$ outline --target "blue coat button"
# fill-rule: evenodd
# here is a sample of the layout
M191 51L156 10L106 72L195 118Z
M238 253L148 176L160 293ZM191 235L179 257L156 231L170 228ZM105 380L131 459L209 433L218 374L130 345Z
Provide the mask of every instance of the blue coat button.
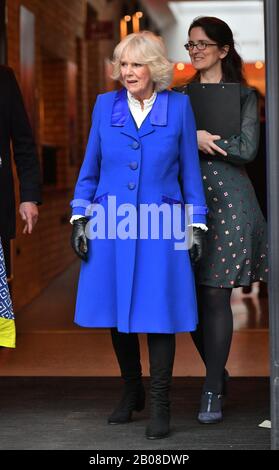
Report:
M128 183L128 187L130 190L134 190L136 186L137 185L133 182L129 182L131 183Z
M138 167L138 163L135 161L131 162L130 162L129 166L132 170L136 170Z
M132 146L132 148L136 150L137 149L140 147L140 143L136 141L133 141Z

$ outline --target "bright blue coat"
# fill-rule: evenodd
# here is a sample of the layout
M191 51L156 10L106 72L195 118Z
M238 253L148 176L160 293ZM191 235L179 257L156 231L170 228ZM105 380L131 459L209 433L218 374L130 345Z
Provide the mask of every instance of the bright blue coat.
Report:
M98 95L94 110L92 124L84 161L80 171L72 202L73 214L86 214L86 207L94 202L101 204L107 213L108 196L116 196L117 206L126 202L138 207L140 203L170 204L173 208L179 201L193 205L193 222L205 223L207 211L201 178L194 118L188 97L172 91L159 92L151 111L138 130L128 107L126 89ZM79 281L75 317L75 323L85 327L117 327L120 332L174 333L196 330L197 310L193 271L187 250L174 251L174 239L163 239L160 226L160 239L101 239L89 240L89 258L87 262L82 262Z

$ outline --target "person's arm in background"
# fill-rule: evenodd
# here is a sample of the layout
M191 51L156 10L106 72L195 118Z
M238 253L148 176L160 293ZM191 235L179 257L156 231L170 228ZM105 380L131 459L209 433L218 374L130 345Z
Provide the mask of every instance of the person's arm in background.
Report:
M40 168L35 144L30 124L24 105L23 99L13 71L9 68L9 74L11 113L11 137L13 152L20 188L20 204L19 211L23 221L25 222L23 233L31 233L38 219L38 209L37 205L42 203L41 190L41 179Z

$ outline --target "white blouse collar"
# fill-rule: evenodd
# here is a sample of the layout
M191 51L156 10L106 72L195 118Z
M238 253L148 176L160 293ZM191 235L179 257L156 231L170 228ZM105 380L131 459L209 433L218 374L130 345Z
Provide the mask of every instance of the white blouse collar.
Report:
M143 111L147 108L151 107L154 103L156 99L157 95L157 93L155 90L149 99L145 99L143 100L144 108L142 111ZM140 101L133 97L133 95L128 91L127 90L127 95L129 104L133 106L141 109L141 106Z

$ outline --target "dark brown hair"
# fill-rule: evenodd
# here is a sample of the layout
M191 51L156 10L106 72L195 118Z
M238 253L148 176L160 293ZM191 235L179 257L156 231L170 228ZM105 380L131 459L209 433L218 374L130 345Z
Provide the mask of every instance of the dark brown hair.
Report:
M220 50L224 45L229 45L229 51L225 58L222 59L222 66L223 80L226 82L237 82L246 85L246 80L243 73L243 63L242 59L236 50L232 31L231 30L227 23L220 19L215 17L199 17L194 19L189 28L188 35L190 35L191 30L196 27L201 27L208 37L212 40L217 43ZM199 81L200 75L199 71L188 81Z

